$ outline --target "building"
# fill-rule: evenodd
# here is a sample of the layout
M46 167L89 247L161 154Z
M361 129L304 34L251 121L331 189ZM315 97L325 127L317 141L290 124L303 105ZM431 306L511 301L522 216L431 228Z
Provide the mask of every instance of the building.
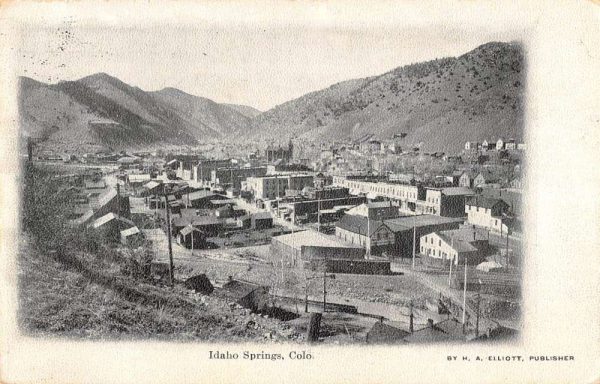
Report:
M213 209L219 207L212 203L213 201L222 200L228 200L227 196L204 190L200 190L186 194L182 196L182 203L187 207L191 207L199 209Z
M228 168L232 166L232 159L221 159L217 160L207 159L202 159L195 162L191 167L192 175L192 179L198 182L209 182L212 176L211 173L214 169L215 170L222 168Z
M244 216L246 213L246 211L234 205L228 204L227 204L220 207L215 210L215 216L221 218L236 218Z
M501 181L500 177L499 177L495 175L491 172L489 170L485 169L478 173L478 175L474 178L473 183L473 187L475 188L480 187L487 184L491 184L498 183Z
M501 150L505 149L505 142L503 138L499 138L496 143L496 150L500 151Z
M517 149L517 145L515 139L510 139L506 141L504 145L506 150L515 150Z
M265 152L265 156L268 162L273 162L277 160L281 160L286 163L290 162L293 158L293 145L290 139L287 147L278 146L270 145L266 148Z
M280 175L260 177L250 177L246 179L245 188L252 192L256 200L271 200L280 197L285 197L287 189L296 190L301 190L307 187L313 187L313 175L301 175L294 174L290 175Z
M147 183L151 180L151 175L149 174L128 174L126 180L127 184L135 188L143 185Z
M219 168L210 171L210 180L212 185L229 186L239 189L241 188L242 181L249 177L261 177L267 175L267 167L247 167L239 168L229 167L227 168Z
M289 217L291 221L295 223L299 221L312 222L318 222L320 213L322 222L327 211L330 211L347 210L347 209L366 202L366 196L347 196L347 197L318 200L314 200L298 199L293 201L285 202L280 205L280 210L284 210L284 216Z
M121 241L121 231L128 229L136 225L130 220L119 216L111 212L97 219L92 223L91 227L95 230L101 233L101 235L111 241L117 242Z
M418 215L402 217L396 219L386 220L385 223L395 235L395 243L390 257L411 258L414 250L416 255L419 251L420 243L420 237L426 234L438 231L456 229L463 223L464 219L438 216L434 215ZM415 240L413 249L413 239Z
M446 188L426 188L425 202L420 202L416 205L421 209L417 210L424 214L430 214L448 217L463 217L465 214L464 210L466 198L476 194L471 189L464 187L450 187Z
M258 230L272 228L273 226L273 218L271 214L267 212L258 212L250 215L251 227L253 229Z
M393 253L396 241L394 231L382 221L369 219L365 216L345 214L336 225L335 231L335 235L343 241L354 245L355 244L363 248L369 253L375 255L379 255L384 253L389 255Z
M491 231L505 234L510 232L510 228L508 224L509 219L506 216L509 206L504 200L482 196L476 196L468 199L465 205L465 211L467 214L467 222L469 224L485 228Z
M477 150L480 144L477 142L473 142L469 141L465 143L465 150L470 151Z
M362 216L367 217L372 220L383 220L396 218L400 217L399 208L398 204L391 201L386 201L384 202L379 202L365 203L351 209L347 211L347 214L352 215L358 215Z
M408 185L380 182L374 182L358 179L350 178L343 176L334 176L333 185L349 188L350 194L363 194L372 199L379 197L385 198L400 202L399 207L401 211L405 211L416 212L416 204L419 199L423 199L425 191L422 187L412 185Z
M318 263L332 259L354 259L359 260L364 258L364 251L360 245L344 242L333 236L329 236L315 231L307 230L285 235L273 237L271 243L271 261L274 265L303 268L311 267Z
M490 250L488 239L484 237L476 231L466 228L461 229L435 232L425 235L420 238L420 242L419 251L422 256L425 263L438 266L447 266L451 262L455 265L465 265L465 260L468 265L476 265L484 261Z
M178 234L182 229L190 225L199 230L203 232L207 237L216 236L222 230L224 221L214 216L185 216L183 217L177 217L172 220L172 230L174 234Z
M143 241L143 236L138 227L134 226L120 231L120 240L121 244L133 247L136 247L141 245Z
M465 171L459 176L458 186L462 187L471 188L473 188L475 175L470 171Z
M199 249L205 247L206 243L206 235L199 229L191 225L188 225L181 229L177 235L177 243L189 249Z

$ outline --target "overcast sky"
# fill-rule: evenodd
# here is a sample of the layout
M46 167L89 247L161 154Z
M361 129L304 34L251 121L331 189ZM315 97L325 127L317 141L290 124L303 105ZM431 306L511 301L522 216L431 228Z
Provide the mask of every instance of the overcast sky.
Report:
M174 87L192 94L223 102L248 105L263 110L310 92L324 88L341 81L380 74L402 65L443 57L460 55L486 42L519 40L524 32L519 29L508 31L498 25L494 28L477 28L463 29L459 25L441 27L401 25L398 20L373 28L364 23L333 22L305 24L285 22L286 17L280 17L278 21L262 20L251 23L216 23L199 19L195 22L167 23L133 23L125 27L111 20L100 23L65 15L61 17L54 17L47 27L30 27L22 31L21 40L13 51L18 59L19 74L45 82L76 79L98 72L105 72L131 85L147 90L156 90L166 87Z

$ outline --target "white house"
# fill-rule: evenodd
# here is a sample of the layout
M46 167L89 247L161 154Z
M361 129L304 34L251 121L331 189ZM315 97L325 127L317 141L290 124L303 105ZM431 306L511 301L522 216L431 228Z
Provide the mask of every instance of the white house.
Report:
M468 199L465 204L465 211L467 215L467 222L469 224L485 228L491 231L506 234L510 229L507 223L507 219L504 215L507 211L509 207L507 203L500 199L496 199L483 196L476 196Z

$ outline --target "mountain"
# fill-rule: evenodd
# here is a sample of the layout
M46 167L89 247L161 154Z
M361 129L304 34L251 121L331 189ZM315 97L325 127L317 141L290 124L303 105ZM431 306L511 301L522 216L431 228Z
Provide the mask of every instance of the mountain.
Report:
M116 78L100 72L75 81L67 81L56 84L46 84L24 77L20 78L19 106L22 129L27 135L44 139L47 145L59 150L69 148L96 148L100 147L127 148L162 143L181 145L226 138L237 134L249 124L250 118L230 106L224 105L171 88L153 92L147 92L127 84Z
M421 146L422 150L455 152L461 149L467 140L480 141L504 137L522 140L524 120L523 106L524 76L524 64L522 48L519 44L493 42L481 46L457 58L446 58L400 67L381 75L339 83L321 91L313 92L275 107L253 118L245 139L263 139L284 142L294 137L301 142L327 142L335 140L357 139L371 133L377 139L391 138L395 134L406 133L403 143L407 146Z
M230 104L221 104L221 105L229 107L246 116L250 118L253 118L257 116L262 113L261 111L252 107L244 105Z

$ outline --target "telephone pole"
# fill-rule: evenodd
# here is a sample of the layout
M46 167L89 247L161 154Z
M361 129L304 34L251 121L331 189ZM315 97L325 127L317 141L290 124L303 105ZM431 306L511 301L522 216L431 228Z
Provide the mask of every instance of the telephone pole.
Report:
M172 287L174 283L174 271L173 273L174 267L172 249L171 228L170 211L168 201L168 196L166 190L163 190L165 201L166 218L167 224L168 251L169 253L169 283Z
M466 325L465 323L466 319L466 302L467 282L467 266L468 262L467 257L465 257L464 268L464 277L463 298L463 310L462 317L463 333L464 333Z
M481 297L479 293L477 295L477 302L476 321L476 337L480 336L479 335L479 327L480 309L480 305Z
M414 331L414 321L413 304L413 300L411 300L410 303L410 318L409 329L410 333L413 333Z

